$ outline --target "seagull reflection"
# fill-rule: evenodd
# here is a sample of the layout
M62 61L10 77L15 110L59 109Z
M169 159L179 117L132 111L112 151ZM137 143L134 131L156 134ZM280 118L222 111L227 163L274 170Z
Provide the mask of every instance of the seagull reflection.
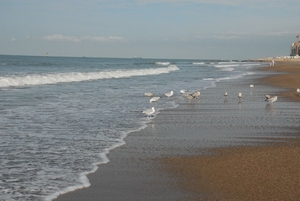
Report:
M239 109L242 109L242 101L240 100L239 99L238 104Z
M266 105L265 110L272 115L277 115L277 111L275 107L274 108L273 104L269 103L267 104Z
M155 124L153 122L151 125L151 129L155 129Z

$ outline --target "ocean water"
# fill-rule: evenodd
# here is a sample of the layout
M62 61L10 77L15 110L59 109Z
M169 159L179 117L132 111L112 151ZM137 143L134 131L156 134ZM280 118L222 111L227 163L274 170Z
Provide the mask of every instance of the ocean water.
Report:
M179 102L184 98L180 91L184 89L190 92L208 90L215 87L217 82L222 81L239 79L256 72L251 70L262 65L258 63L237 62L214 60L129 59L105 58L74 58L52 57L14 56L0 55L0 180L0 200L10 201L21 200L51 200L64 193L90 185L86 175L97 170L97 165L109 162L106 154L115 148L124 144L124 139L130 132L143 129L149 121L159 114L160 110L177 107ZM145 91L161 97L157 103L149 103L149 97L144 96ZM156 111L154 115L147 117L141 111L155 106ZM174 90L174 95L168 99L164 94L169 92Z

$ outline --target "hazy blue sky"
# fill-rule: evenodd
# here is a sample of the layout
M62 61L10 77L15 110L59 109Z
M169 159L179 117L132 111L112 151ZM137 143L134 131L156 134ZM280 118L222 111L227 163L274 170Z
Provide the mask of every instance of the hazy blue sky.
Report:
M80 56L103 57L132 57L137 56L149 58L238 59L245 59L272 56L289 55L291 44L296 41L296 35L300 33L300 0L183 0L0 0L0 54L27 55L44 55L48 52L50 56Z

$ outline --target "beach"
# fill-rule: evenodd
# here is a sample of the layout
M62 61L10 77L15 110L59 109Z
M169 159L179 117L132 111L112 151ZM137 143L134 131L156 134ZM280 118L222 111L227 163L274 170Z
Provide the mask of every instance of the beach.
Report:
M278 72L281 74L277 75L270 76L261 80L261 81L274 86L277 87L283 88L286 90L281 95L289 98L294 101L300 101L300 99L299 95L296 91L297 88L300 88L300 69L299 71L300 65L300 61L296 61L286 62L278 61L276 65L263 69L267 71L273 71Z
M300 84L300 64L293 62L277 62L274 67L258 68L258 75L250 75L237 82L219 82L215 88L201 91L200 98L189 101L183 99L177 108L160 111L156 118L147 124L147 128L129 134L125 139L126 144L113 150L107 156L110 162L100 166L95 173L88 175L91 186L58 196L58 201L77 200L165 200L298 200L300 193L300 174L299 107L300 97L296 91ZM264 101L265 94L275 95L279 97L277 102L270 104ZM243 91L243 99L238 99L236 94ZM229 96L224 99L223 92L228 91ZM254 84L254 88L249 88L249 84Z

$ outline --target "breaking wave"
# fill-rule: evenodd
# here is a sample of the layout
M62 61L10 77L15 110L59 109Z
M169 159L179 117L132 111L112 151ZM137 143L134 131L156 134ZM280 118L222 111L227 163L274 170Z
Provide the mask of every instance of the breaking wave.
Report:
M179 70L179 68L175 65L170 65L169 67L163 68L138 69L130 70L119 70L111 71L89 72L77 72L65 73L43 74L33 74L21 76L4 76L0 77L0 88L11 87L20 87L34 85L43 85L50 84L65 83L76 82L96 80L116 78L125 78L137 76L157 75Z

